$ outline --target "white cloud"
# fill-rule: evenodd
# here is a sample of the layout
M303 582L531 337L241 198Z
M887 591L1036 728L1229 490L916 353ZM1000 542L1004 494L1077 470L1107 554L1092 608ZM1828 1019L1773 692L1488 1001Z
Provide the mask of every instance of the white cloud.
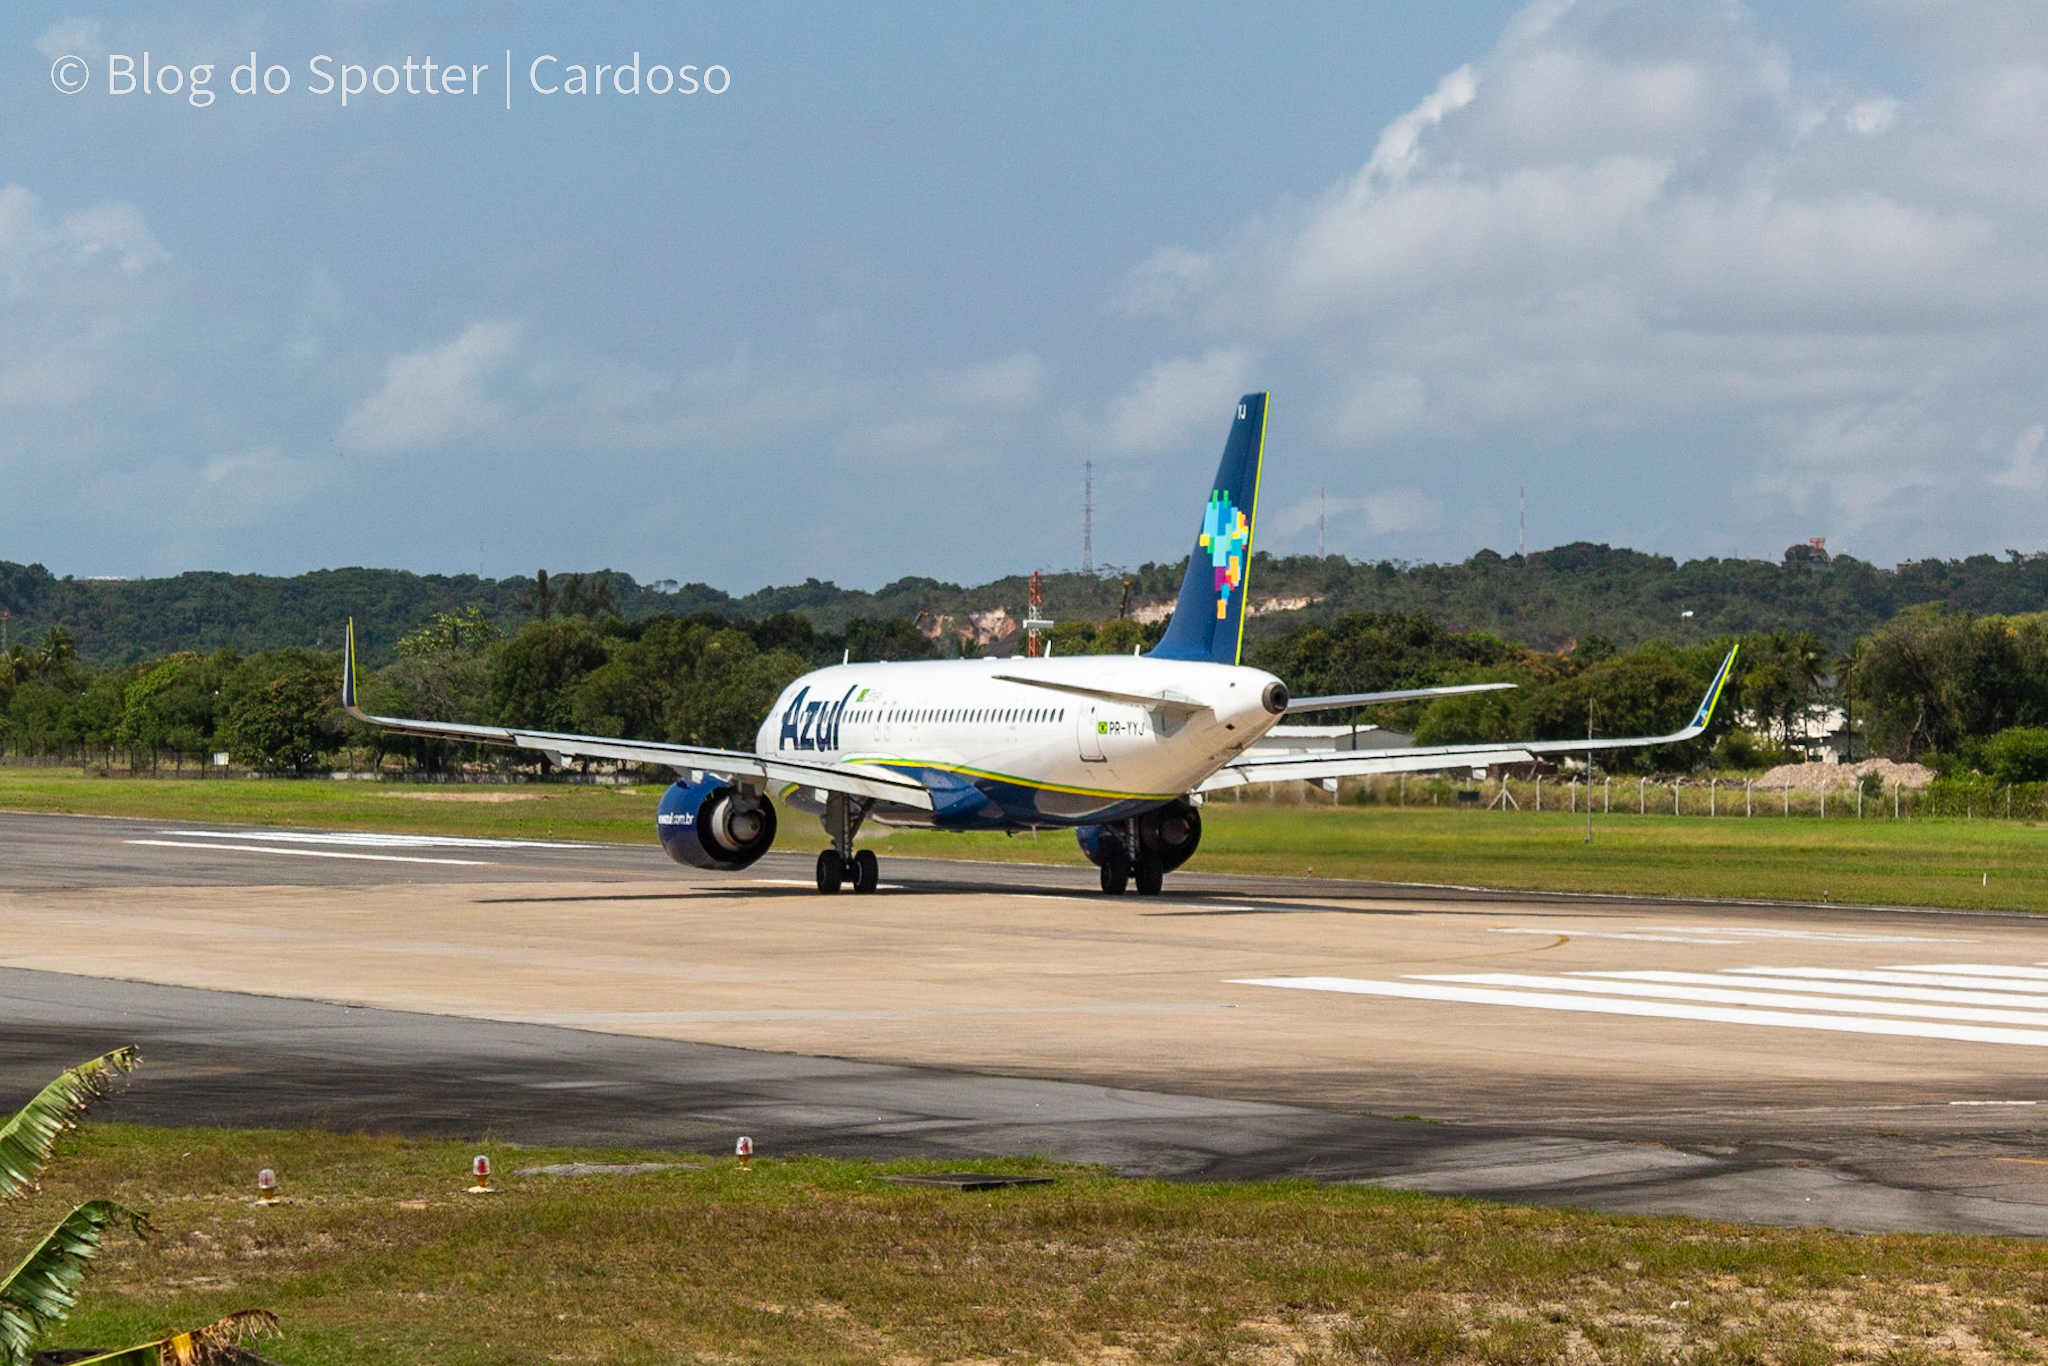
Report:
M1994 485L2020 490L2039 490L2048 484L2048 471L2039 458L2048 427L2036 422L2021 432L2013 447L2010 464L2007 469L1990 477L1990 482Z
M1383 131L1367 168L1367 174L1392 179L1402 178L1420 163L1419 143L1423 133L1440 125L1448 115L1469 105L1476 96L1476 81L1471 67L1463 66L1444 77L1433 92L1415 108L1395 120Z
M1443 502L1414 486L1381 489L1364 495L1320 496L1313 494L1260 516L1265 530L1287 538L1315 527L1320 519L1341 535L1346 523L1362 524L1366 531L1376 537L1400 536L1436 530L1443 524Z
M140 341L156 324L161 272L150 269L170 259L135 206L112 200L56 218L38 195L19 183L0 186L0 353L0 409L12 414L71 407L119 382L131 399L151 389L146 378L157 360ZM69 440L55 447L41 436L33 443L42 450L69 447Z
M1047 370L1042 359L1030 352L1019 352L997 361L943 374L935 378L932 385L935 400L943 405L1011 412L1037 407L1042 396Z
M347 416L341 436L344 445L370 451L420 450L500 431L506 423L501 403L488 392L488 385L511 361L518 335L516 324L480 321L450 343L390 360L382 387Z
M1231 404L1244 392L1252 374L1253 354L1244 348L1216 348L1196 357L1163 360L1153 365L1147 374L1111 401L1104 421L1096 429L1097 439L1108 451L1132 454L1155 453L1188 445L1205 431L1218 427Z
M1113 301L1115 310L1134 317L1169 313L1189 298L1213 286L1218 262L1215 256L1176 247L1161 248L1131 274L1118 298Z
M99 55L103 48L103 23L95 18L68 18L53 24L42 33L36 43L37 50L46 58L52 60L67 55L76 55L89 58Z
M0 264L7 271L10 293L20 295L75 275L74 266L110 263L129 278L171 258L156 240L139 210L127 203L110 201L68 214L59 222L51 222L40 197L18 183L0 187Z
M834 447L842 458L872 465L885 464L916 469L942 462L951 469L996 459L1042 405L1047 367L1035 353L1019 352L995 361L937 372L927 377L922 397L907 404L900 386L867 385L842 389L829 406L847 429Z
M169 255L153 238L139 211L127 204L107 203L67 216L63 224L63 232L78 261L87 262L104 255L117 262L123 273L134 276L149 266L169 260Z
M1853 131L1866 136L1881 134L1888 131L1894 126L1903 107L1902 102L1890 96L1875 96L1858 100L1851 105L1843 116L1845 124Z
M2034 446L1958 468L1981 430L2030 431L2048 345L2048 23L2034 4L1890 0L1894 16L1951 44L1909 92L1797 68L1740 7L1622 0L1546 0L1523 11L1491 53L1450 73L1415 107L1387 125L1357 171L1304 201L1273 203L1211 247L1162 249L1131 274L1116 302L1236 356L1253 353L1302 398L1295 422L1339 453L1407 462L1415 497L1358 508L1375 534L1412 534L1443 523L1420 499L1454 500L1461 484L1517 482L1500 467L1543 449L1595 492L1574 505L1598 514L1614 485L1672 494L1674 550L1726 553L1730 531L1797 516L1921 554L1983 519L1968 490L1990 478L2048 518L2048 478ZM1185 373L1158 366L1112 406L1109 445L1134 451L1165 448ZM1978 18L2007 35L1999 51L1953 37ZM1698 506L1695 472L1703 460L1721 473Z

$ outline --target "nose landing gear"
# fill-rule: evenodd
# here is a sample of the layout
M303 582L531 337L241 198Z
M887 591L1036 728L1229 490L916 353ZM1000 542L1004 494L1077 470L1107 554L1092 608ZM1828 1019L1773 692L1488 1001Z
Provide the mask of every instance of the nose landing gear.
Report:
M879 886L879 861L872 850L852 850L853 839L872 804L872 799L848 797L842 794L831 794L822 820L833 841L832 847L820 852L815 869L817 890L823 894L836 894L849 881L857 894L873 893Z

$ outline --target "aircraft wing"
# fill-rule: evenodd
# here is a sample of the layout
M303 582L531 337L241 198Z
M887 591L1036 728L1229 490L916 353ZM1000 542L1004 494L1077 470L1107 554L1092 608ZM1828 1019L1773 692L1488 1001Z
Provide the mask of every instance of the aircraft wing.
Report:
M885 769L861 765L808 763L744 751L503 727L376 716L365 713L357 703L352 621L347 631L341 701L344 710L354 719L393 733L515 747L544 753L557 763L568 757L597 758L662 765L680 772L709 771L724 775L757 777L774 784L794 784L928 810L934 805L925 786Z
M1364 706L1453 695L1512 689L1518 685L1508 682L1491 682L1463 685L1450 685L1356 694L1323 696L1294 699L1287 705L1286 714Z
M1366 751L1346 751L1267 755L1245 754L1219 770L1196 789L1205 793L1241 786L1293 780L1316 780L1531 762L1534 756L1524 747L1498 745L1469 745Z
M1610 751L1684 742L1705 732L1731 672L1739 646L1729 651L1687 727L1661 736L1412 747L1372 751L1335 751L1289 754L1244 753L1206 780L1197 790L1205 792L1252 784L1291 780L1313 780L1529 762L1539 755Z

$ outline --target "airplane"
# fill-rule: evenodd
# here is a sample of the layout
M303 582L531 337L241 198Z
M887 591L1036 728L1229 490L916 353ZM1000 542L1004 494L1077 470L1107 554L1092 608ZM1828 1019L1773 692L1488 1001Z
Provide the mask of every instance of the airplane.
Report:
M743 870L768 852L778 833L777 805L819 816L829 841L814 865L818 891L873 893L881 879L875 852L853 845L864 822L965 832L1072 827L1106 894L1154 895L1199 846L1205 795L1242 785L1529 762L1546 753L1577 755L1682 742L1705 732L1734 663L1731 649L1686 727L1654 737L1425 746L1385 750L1258 753L1251 747L1287 715L1513 687L1495 682L1294 699L1282 679L1242 663L1244 626L1269 394L1239 400L1170 622L1159 644L1144 654L845 663L808 672L785 687L748 751L368 715L357 704L353 622L348 627L341 704L354 719L395 733L517 747L550 757L605 759L667 767L678 775L659 802L655 832L677 862L713 871Z

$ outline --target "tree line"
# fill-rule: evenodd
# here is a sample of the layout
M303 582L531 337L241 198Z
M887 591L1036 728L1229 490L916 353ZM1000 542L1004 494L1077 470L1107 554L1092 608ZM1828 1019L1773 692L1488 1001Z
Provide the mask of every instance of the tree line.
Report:
M974 649L970 642L930 639L903 616L856 618L829 632L796 611L742 620L707 611L627 620L605 580L536 577L516 609L524 618L508 630L480 603L439 611L385 643L383 665L362 668L361 701L371 712L744 749L780 689L804 671L841 660L925 659ZM1885 755L2012 782L2048 781L2048 614L1987 615L1928 605L1911 608L1836 650L1814 631L1749 632L1711 732L1687 744L1603 759L1617 771L1747 770L1802 756L1814 747L1815 718L1840 713L1853 757ZM129 766L178 769L224 750L238 767L308 773L348 750L362 763L394 760L431 770L482 758L474 749L359 727L338 710L339 652L295 647L259 652L177 650L137 662L96 667L84 660L68 627L55 626L0 653L0 747L17 756L126 756ZM1515 682L1517 689L1378 708L1349 719L1412 733L1424 744L1662 733L1684 723L1735 636L1623 645L1596 633L1549 651L1492 632L1453 630L1426 613L1367 612L1301 623L1251 644L1247 661L1280 675L1299 696L1486 681ZM1157 642L1162 623L1064 620L1047 637L1054 654L1127 653ZM492 762L531 762L498 752Z
M2048 611L2048 554L2016 552L1878 566L1802 544L1777 561L1713 557L1685 562L1607 545L1576 543L1521 556L1482 551L1455 565L1356 561L1340 556L1253 556L1249 636L1259 642L1361 613L1424 615L1455 632L1482 631L1556 653L1594 633L1628 649L1660 638L1686 644L1777 631L1810 634L1837 653L1912 606L1937 603L1986 616ZM643 582L611 569L581 575L490 578L347 567L288 577L193 572L160 579L104 581L57 577L44 567L0 561L0 636L37 642L52 625L65 625L83 659L99 667L140 663L177 652L258 654L292 646L330 648L344 619L355 617L374 666L393 662L398 638L431 615L476 608L501 629L513 632L543 604L557 615L642 621L707 613L737 624L799 614L827 634L845 634L858 620L953 617L1000 607L1022 618L1028 577L1021 573L970 586L911 576L867 592L816 579L735 595L703 583ZM1091 574L1047 573L1045 611L1056 620L1091 623L1155 614L1174 599L1185 561L1173 560ZM592 595L592 602L542 602L566 593Z

